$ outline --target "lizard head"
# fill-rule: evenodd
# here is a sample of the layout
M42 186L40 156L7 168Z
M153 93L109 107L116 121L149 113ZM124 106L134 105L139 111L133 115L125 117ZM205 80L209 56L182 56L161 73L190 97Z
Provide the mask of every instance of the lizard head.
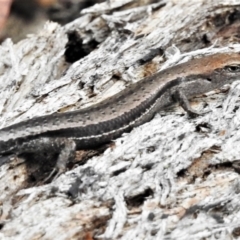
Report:
M219 68L213 70L212 74L209 75L208 80L212 82L216 87L225 85L226 84L231 84L233 81L240 80L240 60L239 63L235 63L227 64L226 65Z
M231 64L227 65L220 69L217 70L222 74L230 77L232 76L232 77L236 76L240 76L240 62L237 64Z

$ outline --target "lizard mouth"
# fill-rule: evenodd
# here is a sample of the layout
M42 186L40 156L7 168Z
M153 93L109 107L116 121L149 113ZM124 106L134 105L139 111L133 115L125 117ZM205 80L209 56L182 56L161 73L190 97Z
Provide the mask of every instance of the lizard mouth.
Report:
M210 78L206 78L207 81L212 82L212 79Z

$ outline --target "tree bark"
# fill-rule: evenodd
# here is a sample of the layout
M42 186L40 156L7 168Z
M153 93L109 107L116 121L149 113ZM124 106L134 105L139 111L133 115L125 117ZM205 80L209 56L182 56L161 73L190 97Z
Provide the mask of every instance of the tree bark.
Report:
M0 167L1 210L0 238L5 239L211 239L231 239L239 237L240 206L239 195L240 178L238 171L238 161L240 153L240 100L240 83L237 81L230 86L193 98L190 103L197 110L207 109L211 112L190 120L178 104L160 112L149 122L120 137L102 153L94 151L95 157L87 157L86 163L78 164L49 184L44 184L41 179L28 176L40 176L37 164L30 174L27 163L16 158ZM158 1L150 0L112 0L83 10L80 18L69 24L62 27L55 23L46 23L45 28L37 35L32 35L17 44L13 44L9 38L0 47L0 128L26 119L56 112L71 111L92 105L113 95L137 81L158 71L191 59L218 52L239 52L240 48L238 31L240 23L240 2L231 0ZM67 34L71 36L79 35L80 50L77 54L73 51L65 52L66 46L73 47L67 39ZM92 152L78 152L82 154L89 156Z

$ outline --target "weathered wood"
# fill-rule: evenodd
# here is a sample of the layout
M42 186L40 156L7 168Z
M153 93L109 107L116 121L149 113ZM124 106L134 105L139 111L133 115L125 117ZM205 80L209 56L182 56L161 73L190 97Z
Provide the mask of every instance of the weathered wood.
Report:
M89 159L86 163L67 172L51 183L43 185L39 182L31 183L27 181L28 171L24 163L13 161L0 167L0 202L2 206L0 238L5 239L199 239L230 239L239 235L239 186L238 161L240 154L240 100L240 84L236 81L228 91L218 90L193 99L192 106L201 110L212 110L208 114L190 120L179 106L161 112L151 121L135 129L116 140L114 146L109 147L104 153ZM96 5L82 12L82 17L63 27L48 22L40 34L31 36L15 45L8 39L0 47L0 128L28 118L59 111L69 111L94 104L116 93L131 83L160 70L195 57L216 52L240 52L237 30L239 22L240 2L227 0L211 0L151 1L116 0ZM73 64L65 63L64 51L67 40L66 32L77 29L85 44L95 41L100 43L91 53Z

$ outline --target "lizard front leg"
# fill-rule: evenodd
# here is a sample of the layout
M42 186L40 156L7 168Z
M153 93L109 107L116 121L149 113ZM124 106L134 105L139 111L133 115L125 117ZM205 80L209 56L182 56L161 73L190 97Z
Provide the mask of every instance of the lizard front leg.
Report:
M178 86L173 88L170 90L170 94L174 102L179 102L180 106L188 113L189 117L193 118L206 113L210 111L200 112L198 112L193 109L192 108L189 102L188 98L190 98L197 95L202 93L207 92L208 89L211 89L211 81L207 80L206 81L206 76L199 76L201 75L193 77L193 75L190 79L190 80L184 77L178 78L179 84Z
M198 116L202 114L204 114L199 112L198 112L193 109L192 108L190 104L188 99L184 93L181 89L179 89L175 90L175 91L171 93L172 97L175 102L179 102L180 106L188 113L189 117L193 118Z

